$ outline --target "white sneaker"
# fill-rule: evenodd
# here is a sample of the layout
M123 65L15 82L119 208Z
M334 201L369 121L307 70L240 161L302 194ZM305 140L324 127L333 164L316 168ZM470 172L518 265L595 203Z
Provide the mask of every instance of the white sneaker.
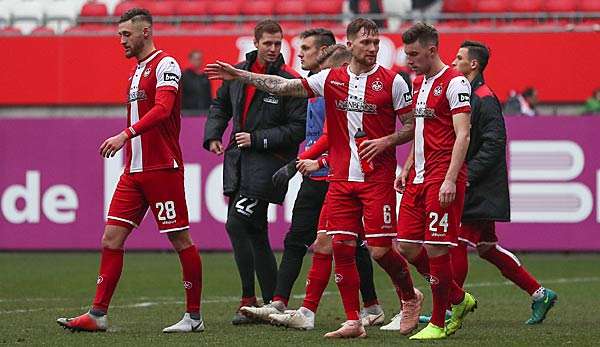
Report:
M173 325L163 329L163 333L176 333L197 332L201 332L205 330L204 323L202 317L198 320L192 319L189 313L185 313L182 319L177 323Z
M376 304L377 305L372 305L368 307L365 307L361 310L360 315L361 320L364 327L371 326L382 325L385 319L385 315L380 305Z
M310 330L314 329L315 314L308 309L302 307L297 310L293 311L290 313L274 314L270 314L269 317L271 324L281 326L303 330Z
M400 330L400 326L402 315L402 311L401 311L393 317L390 323L381 327L380 326L380 330L393 331L398 331Z
M276 302L272 302L261 307L244 306L239 309L241 313L248 317L267 322L269 321L269 314L282 314L286 308L282 302L278 301Z

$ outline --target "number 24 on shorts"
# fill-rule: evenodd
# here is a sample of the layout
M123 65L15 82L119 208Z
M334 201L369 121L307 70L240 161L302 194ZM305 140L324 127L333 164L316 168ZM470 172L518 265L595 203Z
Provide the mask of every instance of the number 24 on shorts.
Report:
M433 236L443 236L448 230L448 213L444 213L441 218L440 218L438 213L434 212L429 212L429 219L431 220L429 224L429 230ZM443 232L438 229L443 228Z

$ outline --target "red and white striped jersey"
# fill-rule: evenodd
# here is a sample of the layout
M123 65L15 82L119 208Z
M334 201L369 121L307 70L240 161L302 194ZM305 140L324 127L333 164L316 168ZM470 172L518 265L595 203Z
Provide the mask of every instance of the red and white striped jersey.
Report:
M135 66L129 77L130 83L127 95L127 105L128 117L127 126L130 127L140 120L155 104L156 91L163 88L172 89L177 93L169 118L151 129L131 139L126 143L125 172L130 173L169 168L183 167L182 153L179 144L179 138L181 118L181 98L179 86L181 75L181 70L176 60L172 57L160 50L156 50Z
M359 128L366 132L368 139L374 139L392 134L396 128L396 115L410 112L412 98L408 86L401 76L392 71L376 64L370 71L357 75L351 72L349 66L345 66L324 70L303 80L303 84L310 96L324 96L325 101L327 126L329 134L329 159L330 171L329 180L334 181L375 182L387 182L394 181L396 166L395 148L390 148L377 156L373 162L375 169L366 175L362 171L354 136Z
M414 165L414 170L410 174L414 184L419 184L425 182L443 181L451 162L452 152L456 137L453 124L453 116L460 113L471 113L470 100L471 87L468 80L460 73L446 66L437 75L425 79L423 75L417 77L413 83L413 97L416 101L413 105L415 118ZM464 182L466 178L466 164L463 164L457 179Z

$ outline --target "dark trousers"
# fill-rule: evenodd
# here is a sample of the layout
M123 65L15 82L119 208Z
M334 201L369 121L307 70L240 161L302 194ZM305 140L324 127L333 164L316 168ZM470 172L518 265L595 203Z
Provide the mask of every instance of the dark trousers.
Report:
M231 241L235 260L240 276L242 288L242 297L248 298L255 296L255 272L258 279L264 303L272 300L275 287L277 267L275 258L269 242L267 223L267 211L269 203L263 200L246 197L238 193L230 198L226 226L227 233Z

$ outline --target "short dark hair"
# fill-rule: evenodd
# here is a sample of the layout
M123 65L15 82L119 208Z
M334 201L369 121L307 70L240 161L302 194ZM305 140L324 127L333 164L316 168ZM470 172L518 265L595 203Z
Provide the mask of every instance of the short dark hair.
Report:
M336 40L334 34L330 30L322 28L315 28L313 29L309 29L304 31L300 34L300 38L303 39L310 37L315 37L315 42L318 47L327 46L331 46L336 44Z
M195 49L191 51L188 54L188 58L191 58L193 55L198 54L201 56L204 54L199 50Z
M527 87L522 93L522 96L525 97L532 97L535 93L536 92L535 88L531 87Z
M351 21L347 26L346 35L349 40L353 40L357 35L360 31L363 27L367 34L372 34L376 35L379 34L378 27L376 23L373 20L359 17Z
M259 41L262 37L263 33L275 34L278 33L284 33L279 23L273 20L269 19L265 19L257 23L254 29L254 36L256 41Z
M322 64L330 58L334 66L339 66L346 62L350 62L352 55L345 45L341 44L336 44L330 46L326 48L324 53L318 57L317 61L320 66Z
M479 64L480 68L480 72L483 72L488 64L489 59L490 55L490 51L488 47L484 44L478 41L474 41L466 40L461 44L460 48L467 48L468 54L470 60L477 60Z
M132 8L121 15L118 23L128 22L126 21L132 20L133 23L140 21L147 22L151 27L153 22L152 17L150 13L147 9L139 8Z
M439 43L439 37L438 32L433 26L423 22L419 22L415 24L402 34L402 39L404 44L411 44L417 41L423 46L428 45L433 45L438 47Z

